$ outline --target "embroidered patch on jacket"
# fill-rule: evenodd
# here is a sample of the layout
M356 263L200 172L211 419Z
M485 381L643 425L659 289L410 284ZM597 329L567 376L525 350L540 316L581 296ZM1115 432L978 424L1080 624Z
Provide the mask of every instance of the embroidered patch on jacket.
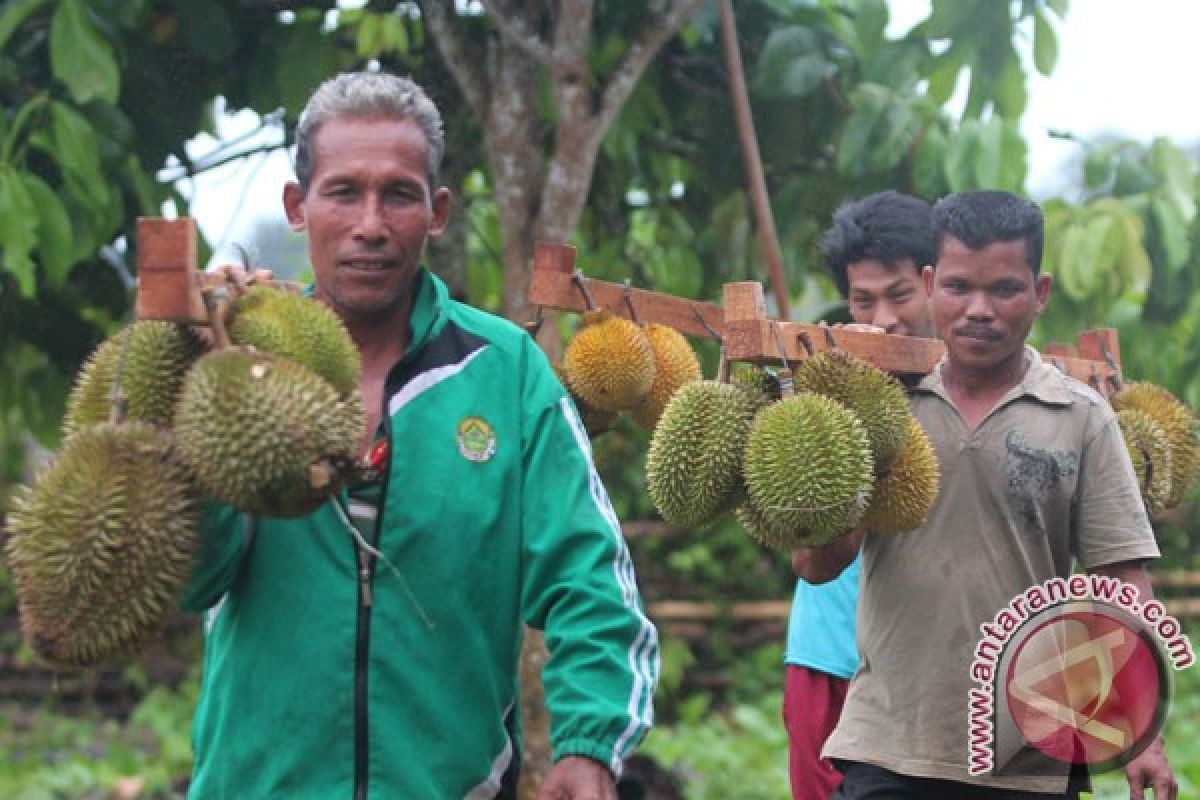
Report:
M471 462L486 462L494 456L496 449L496 438L494 430L487 421L480 417L470 416L462 419L458 424L456 438L459 451L462 456Z
M1047 450L1035 447L1028 443L1020 431L1013 428L1006 437L1006 451L1007 495L1015 513L1019 515L1037 532L1045 532L1039 504L1066 477L1075 473L1078 468L1078 458L1074 453L1060 450Z

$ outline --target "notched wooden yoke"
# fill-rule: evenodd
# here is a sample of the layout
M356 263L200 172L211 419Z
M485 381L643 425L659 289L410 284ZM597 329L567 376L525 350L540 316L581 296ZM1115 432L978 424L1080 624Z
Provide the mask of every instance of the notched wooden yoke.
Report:
M894 374L927 374L946 351L940 340L823 327L815 324L774 320L767 315L764 291L760 282L739 282L724 284L723 307L646 290L628 289L624 285L584 277L575 269L575 248L561 243L541 242L536 244L528 300L537 307L580 312L589 310L589 296L595 307L632 320L631 305L635 308L638 321L669 325L688 335L722 338L728 360L764 364L799 363L820 350L842 349ZM1117 332L1113 329L1095 329L1080 334L1075 345L1052 344L1045 347L1044 358L1066 374L1088 384L1107 397L1120 386L1121 374Z

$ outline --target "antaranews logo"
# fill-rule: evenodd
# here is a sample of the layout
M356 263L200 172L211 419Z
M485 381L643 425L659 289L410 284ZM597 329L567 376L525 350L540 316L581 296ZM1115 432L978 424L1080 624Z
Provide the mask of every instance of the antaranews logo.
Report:
M973 654L968 709L969 738L968 771L971 775L996 774L1008 764L1025 764L1015 754L1030 745L1059 764L1085 765L1094 773L1122 766L1143 751L1161 730L1169 703L1171 669L1182 670L1195 663L1194 651L1180 624L1157 600L1141 604L1137 587L1102 574L1051 579L1020 594L980 628L982 636ZM1009 740L1002 748L997 741L999 733Z

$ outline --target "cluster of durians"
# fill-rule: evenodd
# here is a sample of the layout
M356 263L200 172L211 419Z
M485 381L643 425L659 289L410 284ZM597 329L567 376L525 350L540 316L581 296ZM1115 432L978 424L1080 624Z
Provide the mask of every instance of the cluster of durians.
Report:
M628 412L638 425L652 431L672 395L681 387L702 377L701 367L694 351L684 336L671 326L653 323L641 325L606 311L590 311L584 315L565 349L562 362L555 370L576 404L588 435L595 436L611 428L621 412Z
M937 460L926 434L910 413L903 388L894 378L853 355L831 350L806 359L795 375L795 392L782 392L766 372L755 367L735 374L732 382L700 381L681 388L670 400L652 437L646 467L648 493L666 522L681 527L700 526L731 509L752 538L779 550L824 544L859 526L876 533L899 533L921 527L936 497L939 483Z
M1200 465L1200 440L1196 420L1190 409L1164 388L1147 382L1132 382L1122 387L1110 399L1132 462L1147 513L1152 517L1181 503L1187 490L1195 479Z
M362 437L364 416L358 391L359 353L339 319L319 302L279 289L259 285L230 302L224 321L232 346L212 350L188 325L138 319L102 343L85 362L67 402L62 448L29 487L22 487L8 516L6 554L15 580L22 631L32 650L50 666L86 669L133 653L158 632L175 607L198 545L197 524L202 500L212 499L253 514L295 516L310 512L337 489Z

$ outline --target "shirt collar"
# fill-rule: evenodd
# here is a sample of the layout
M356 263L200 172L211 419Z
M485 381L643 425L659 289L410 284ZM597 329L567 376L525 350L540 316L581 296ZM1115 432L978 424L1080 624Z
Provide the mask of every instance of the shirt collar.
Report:
M1067 385L1067 378L1056 368L1044 362L1037 350L1027 344L1024 346L1027 366L1020 383L1007 393L1005 398L1009 400L1028 395L1048 405L1069 405L1075 401L1075 394ZM948 358L944 354L932 371L921 380L914 391L932 393L948 398L943 381L942 368Z

